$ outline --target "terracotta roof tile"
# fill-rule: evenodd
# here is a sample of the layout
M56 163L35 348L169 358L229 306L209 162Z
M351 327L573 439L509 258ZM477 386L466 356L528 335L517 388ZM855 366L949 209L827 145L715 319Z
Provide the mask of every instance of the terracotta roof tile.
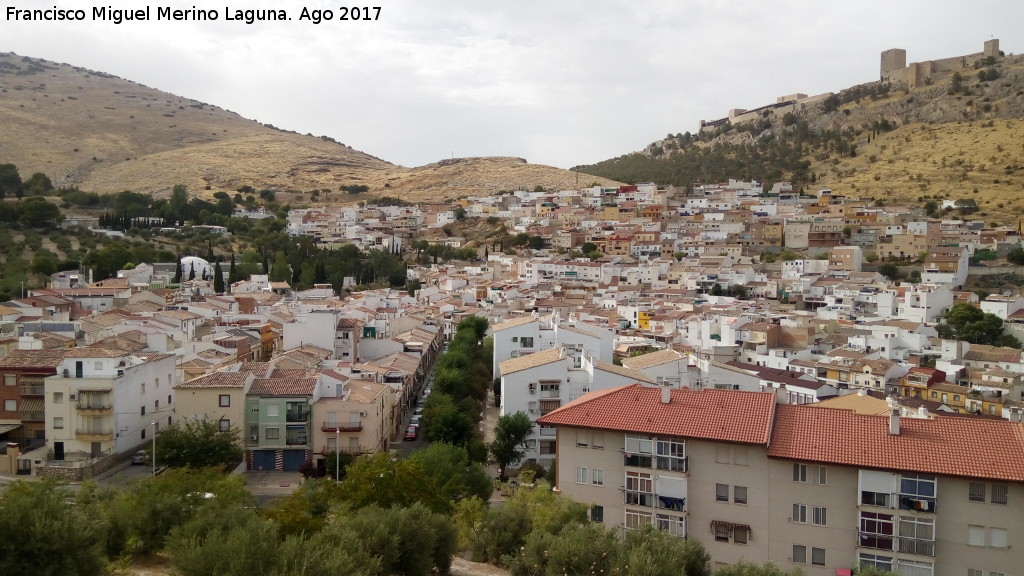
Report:
M636 370L642 370L646 368L680 360L682 356L680 353L670 349L666 349L638 356L622 359L622 365L628 368Z
M520 371L533 368L557 361L563 357L561 348L550 348L535 353L510 359L499 363L499 370L502 375L508 375Z
M607 390L589 393L538 419L539 423L547 425L561 425L752 444L767 444L771 431L771 425L775 407L775 396L770 393L710 389L699 391L684 389L671 389L671 403L661 403L661 388L633 384Z
M901 418L899 435L889 434L889 417L860 414L847 410L781 404L776 410L776 420L768 453L769 457L830 463L873 469L907 471L930 474L1024 482L1024 461L1011 455L1024 453L1024 424L1014 422L953 418L923 419Z
M302 378L298 379L290 378L286 379L272 378L256 379L251 385L248 395L270 396L311 396L318 381L318 378Z
M54 369L62 362L66 355L67 349L26 350L16 349L0 358L0 368L50 368Z

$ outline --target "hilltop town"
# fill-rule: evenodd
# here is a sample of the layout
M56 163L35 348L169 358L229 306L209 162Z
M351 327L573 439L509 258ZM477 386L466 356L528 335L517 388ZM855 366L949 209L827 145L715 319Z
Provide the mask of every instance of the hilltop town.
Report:
M324 469L332 453L383 454L417 438L424 393L428 394L436 362L467 317L486 319L493 389L488 394L502 416L525 413L536 425L524 443L523 462L555 473L562 494L590 503L593 520L628 528L650 523L677 535L701 537L716 562L751 558L790 563L816 574L868 561L881 568L935 563L984 557L987 566L1008 567L1007 537L1019 530L1019 520L998 519L1024 499L1024 471L991 463L1022 448L1024 296L1001 286L1019 283L1020 231L972 220L969 200L934 200L919 206L887 206L822 189L804 196L782 182L765 191L759 182L730 181L686 190L649 184L556 191L523 191L464 199L455 205L358 205L291 210L283 224L288 235L320 251L355 247L368 253L404 255L409 262L405 287L361 290L356 281L296 285L255 273L215 292L216 265L191 255L178 263L139 264L102 279L69 272L54 273L49 284L0 305L1 430L8 445L0 473L79 480L115 469L164 427L194 418L213 418L223 430L238 429L247 471ZM790 547L757 536L780 522L828 526ZM856 485L894 483L872 507L889 521L869 530ZM789 517L790 497L779 483L801 492L813 479L814 516ZM911 547L885 527L911 521L924 526ZM999 515L989 521L993 507L971 505L976 487L989 486ZM987 527L989 556L979 555L967 522ZM811 451L807 443L825 423L839 428L819 440L833 446ZM969 437L997 438L1003 445L974 453ZM270 212L238 210L235 218L276 219ZM231 236L225 227L205 226L206 234ZM878 440L849 456L861 437ZM473 237L455 235L458 230L491 232ZM766 481L747 474L760 466ZM593 448L610 449L594 461ZM935 545L944 529L950 542Z

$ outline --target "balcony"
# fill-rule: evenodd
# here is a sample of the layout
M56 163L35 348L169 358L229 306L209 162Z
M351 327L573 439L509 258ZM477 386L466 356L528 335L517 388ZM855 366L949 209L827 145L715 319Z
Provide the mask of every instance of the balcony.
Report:
M937 503L935 498L919 496L912 496L900 495L899 500L899 509L930 513L935 513Z
M291 423L300 423L307 422L311 412L307 409L288 409L286 412L286 422Z
M80 429L76 429L76 440L87 442L96 442L113 441L114 436L113 431L101 429L92 429L86 430Z
M625 490L624 493L624 503L628 505L647 507L654 507L655 498L653 493Z
M658 470L667 470L684 473L688 472L688 459L685 457L677 457L659 456L657 459L656 466Z
M76 403L76 409L79 411L89 415L99 415L110 414L112 410L112 405L110 401L102 400L88 400L84 401L80 400Z
M891 551L894 549L894 536L882 534L863 532L859 532L859 547Z
M349 422L345 423L337 422L324 422L321 427L322 432L338 433L336 432L360 432L363 428L361 422Z
M656 498L656 508L661 509L679 512L686 512L685 498L663 496L659 495Z
M638 454L626 453L624 456L624 466L646 468L651 468L653 464L653 455L649 454Z
M935 541L917 539L906 537L898 537L899 552L918 555L935 557Z
M20 394L23 396L41 396L45 394L45 386L41 385L24 385L20 386Z

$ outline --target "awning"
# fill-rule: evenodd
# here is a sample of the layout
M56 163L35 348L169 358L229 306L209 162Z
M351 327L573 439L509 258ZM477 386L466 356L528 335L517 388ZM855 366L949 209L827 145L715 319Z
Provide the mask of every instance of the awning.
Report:
M44 399L40 398L28 398L23 400L18 412L25 413L44 412Z
M21 427L21 424L0 424L0 435L17 429Z

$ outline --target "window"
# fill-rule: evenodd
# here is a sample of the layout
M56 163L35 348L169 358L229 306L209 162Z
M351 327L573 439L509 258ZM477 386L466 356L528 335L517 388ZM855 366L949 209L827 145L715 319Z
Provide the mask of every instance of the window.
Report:
M534 337L522 337L520 340L521 348L532 348L534 344Z
M596 505L591 507L590 512L590 518L592 522L603 522L603 506Z
M625 527L628 529L634 529L642 527L642 526L651 524L652 520L651 515L649 514L631 511L627 510L625 513Z
M269 440L275 440L279 439L279 428L276 427L266 428L265 438Z
M721 502L729 502L729 485L725 484L716 484L716 501Z
M794 504L793 507L792 517L792 521L798 523L807 523L807 506L802 504Z
M231 398L229 394L221 394L218 398L218 407L230 407L231 403Z
M815 479L816 483L820 485L827 485L827 467L823 466L816 466L815 469L816 470Z
M145 382L142 382L140 385L140 393L143 395L145 395L146 391L146 387Z
M64 396L63 392L53 392L53 403L54 403L58 404L63 403L64 397Z
M794 544L793 547L792 558L792 562L797 563L806 564L806 547L802 545L798 545Z
M584 448L588 446L588 433L583 430L577 430L576 435L576 443L577 447L582 447Z
M934 476L918 475L911 474L902 476L900 482L900 491L901 495L935 498L935 492L936 482Z
M279 417L279 412L280 406L277 404L268 404L266 408L267 408L267 417L275 418Z
M4 410L9 412L13 412L17 411L17 400L11 399L6 399L4 402Z
M625 503L632 505L652 507L654 505L653 484L653 480L651 474L647 473L631 472L627 472L625 480Z
M862 491L861 496L861 503L865 505L884 507L890 507L890 494L885 493L866 491Z
M817 548L812 547L811 564L817 566L825 566L825 549Z
M604 485L603 476L603 469L592 469L591 474L591 481L593 485L602 486Z
M140 409L140 414L141 416L145 416L146 412L146 410L145 406L141 406Z
M892 572L893 566L893 557L865 553L861 553L859 557L859 567L872 567L882 571Z
M969 501L978 502L985 502L986 498L986 484L982 482L970 482L969 487Z
M991 494L991 503L996 504L1001 504L1005 505L1008 504L1008 485L1002 484L993 484Z
M585 467L576 467L576 483L581 484L586 484L588 480L588 469Z
M728 542L730 533L729 526L723 523L715 524L714 530L715 540L718 541Z
M221 419L219 422L219 427L220 431L225 432L229 431L230 429L230 420L228 419Z
M629 466L650 468L653 464L653 455L654 443L650 438L635 437L627 435L625 438L625 456L624 465Z
M659 440L657 443L657 468L660 470L669 470L683 472L687 472L687 465L685 443L668 440Z
M984 576L984 574L983 570L978 569L968 568L967 572L967 576Z
M899 576L932 576L934 568L932 564L928 562L915 561L903 559L899 561L898 572Z
M747 504L747 487L739 486L733 486L733 502L739 504Z
M170 395L168 395L167 399L167 403L168 405L172 404L172 396Z
M63 417L55 417L53 420L53 428L56 430L65 428L64 427L64 421Z
M597 432L592 433L592 448L599 449L603 449L604 445L603 444L603 433Z
M747 448L743 447L735 447L733 450L733 463L736 465L747 466L748 454Z
M720 445L716 447L716 463L723 463L727 464L730 462L729 447Z
M968 546L985 546L985 528L981 526L969 525L968 528Z
M146 437L146 429L144 428L142 429L141 430L141 439L143 439L143 441Z
M812 506L812 524L820 526L826 526L826 508L824 507Z
M4 386L16 386L16 374L4 374Z
M793 482L807 482L807 465L798 463L793 463Z
M748 529L740 527L736 527L733 531L733 542L740 544L747 544L749 537L749 533Z
M154 401L154 410L159 410L159 401L158 399Z
M899 551L913 554L933 556L935 551L934 520L914 517L902 517L899 521Z
M94 364L94 369L100 372L103 368L103 362L101 361L95 361Z
M656 514L657 528L672 535L686 538L686 533L685 517L667 514Z
M1007 531L1008 530L1000 528L989 528L989 546L995 548L1008 548Z

